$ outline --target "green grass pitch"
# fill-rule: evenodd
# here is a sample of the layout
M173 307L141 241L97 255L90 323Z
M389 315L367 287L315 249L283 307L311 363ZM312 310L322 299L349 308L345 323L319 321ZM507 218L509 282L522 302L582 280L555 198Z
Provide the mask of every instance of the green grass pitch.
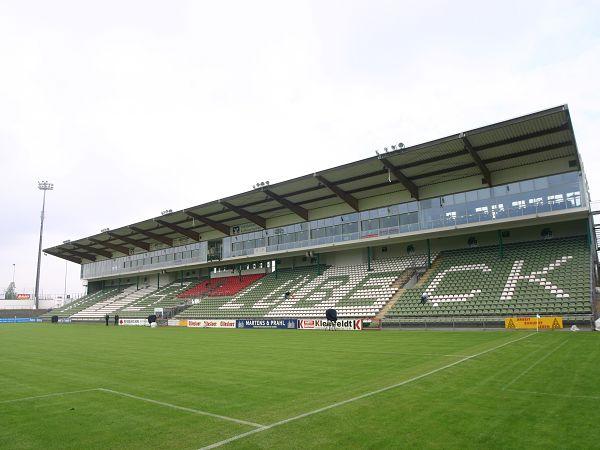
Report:
M225 441L221 448L589 448L597 446L600 391L600 333L473 331L404 331L328 332L287 330L220 330L173 328L158 329L88 325L4 324L0 328L0 447L19 449L174 448L197 449Z

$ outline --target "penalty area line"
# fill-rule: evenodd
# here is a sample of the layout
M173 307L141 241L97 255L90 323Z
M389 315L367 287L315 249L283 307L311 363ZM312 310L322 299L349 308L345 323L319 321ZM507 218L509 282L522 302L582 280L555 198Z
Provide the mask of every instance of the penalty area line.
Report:
M42 395L26 397L0 401L0 404L12 403L15 402L31 400L59 396L81 393L94 391L99 390L96 388L91 388L87 389L78 390L52 393Z
M262 428L264 425L252 422L234 418L204 411L160 401L149 398L138 396L124 392L114 390L105 388L98 388L97 390L108 393L143 401L183 411L215 418L250 426L257 428Z
M511 344L517 342L535 335L535 332L504 343L482 351L472 355L467 356L456 361L416 376L410 378L395 384L372 391L335 403L295 416L245 432L217 442L201 448L201 450L206 450L216 448L251 435L265 431L281 425L323 412L337 407L382 393L408 384L445 370L469 360L473 359Z

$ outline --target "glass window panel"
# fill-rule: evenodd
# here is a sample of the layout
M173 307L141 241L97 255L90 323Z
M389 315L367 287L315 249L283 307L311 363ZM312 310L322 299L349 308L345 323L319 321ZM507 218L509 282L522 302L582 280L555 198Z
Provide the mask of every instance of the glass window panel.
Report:
M350 222L352 223L343 224L342 226L342 230L343 234L347 234L356 233L358 232L358 222Z
M548 179L546 177L542 177L544 178L541 178L533 180L535 190L545 189L549 187Z
M490 197L490 189L481 189L477 191L477 196L479 200L489 199Z
M450 206L454 205L454 196L452 195L449 195L442 197L442 202L444 206Z
M533 180L526 180L520 182L520 186L521 192L529 192L534 190L534 184Z
M395 216L391 216L385 217L380 219L380 227L382 228L386 228L397 227L399 223L399 221L398 216L394 215Z
M493 195L496 199L496 197L500 197L508 194L510 192L507 190L507 186L496 186L492 188Z
M563 184L563 179L561 175L553 175L547 177L548 183L549 185L554 186L560 185Z
M578 192L570 192L566 194L567 202L568 202L570 206L581 206L581 201L580 192L576 191Z
M432 208L434 200L435 201L437 205L438 200L439 201L436 197L436 199L426 199L421 201L421 208L424 209L428 209ZM407 211L408 209L408 204L407 206Z
M458 194L454 194L454 204L462 204L466 202L466 197L465 193L456 193Z
M510 194L516 194L521 192L519 183L511 183L506 186Z
M472 202L477 200L477 192L475 191L469 191L471 192L466 192L466 198L467 202Z
M418 213L416 212L411 212L413 213L403 214L399 216L400 220L400 225L406 225L411 224L418 223Z

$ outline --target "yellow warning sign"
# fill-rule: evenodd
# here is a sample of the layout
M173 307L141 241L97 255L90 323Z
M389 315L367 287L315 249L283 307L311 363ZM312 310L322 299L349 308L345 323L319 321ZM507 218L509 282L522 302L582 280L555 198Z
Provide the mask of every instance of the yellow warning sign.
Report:
M544 317L540 318L532 317L514 317L505 319L505 328L510 329L537 329L541 330L548 329L558 329L563 328L563 321L562 317Z

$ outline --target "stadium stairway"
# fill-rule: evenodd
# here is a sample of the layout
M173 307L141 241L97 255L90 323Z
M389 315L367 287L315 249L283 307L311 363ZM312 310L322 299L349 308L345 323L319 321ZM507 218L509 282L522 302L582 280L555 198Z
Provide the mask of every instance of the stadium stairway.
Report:
M573 238L555 239L505 245L503 257L499 257L499 246L473 248L443 252L440 262L428 272L422 282L405 291L387 313L385 319L460 317L504 317L516 315L555 315L587 317L591 314L590 254L586 236ZM428 295L427 302L423 304L421 298L423 293Z
M167 310L181 305L185 300L177 297L178 295L190 289L195 283L187 281L183 283L176 281L144 296L116 312L123 318L131 318L146 317L154 312L154 308L161 308Z
M75 300L62 307L53 309L42 315L42 319L49 319L55 315L61 318L67 318L97 303L117 295L123 290L120 288L113 287L111 288L106 288Z
M72 320L96 320L104 318L106 314L110 315L125 307L156 290L155 286L149 286L139 289L135 286L131 286L126 288L121 292L116 295L94 304L70 316Z
M406 286L413 277L417 275L417 271L413 268L408 268L393 284L392 282L392 287L398 288L396 292L389 301L381 309L374 318L380 321L394 305L401 296L405 291L404 286Z
M291 269L281 269L271 273L257 281L236 295L229 297L206 297L177 316L181 318L243 318L260 317L273 318L293 317L304 318L324 317L326 309L337 308L339 317L374 317L399 289L398 280L408 269L425 267L427 259L425 255L385 259L372 262L370 272L366 264L343 266L322 266L323 271L319 276L316 266L308 266ZM287 291L291 294L286 298Z

